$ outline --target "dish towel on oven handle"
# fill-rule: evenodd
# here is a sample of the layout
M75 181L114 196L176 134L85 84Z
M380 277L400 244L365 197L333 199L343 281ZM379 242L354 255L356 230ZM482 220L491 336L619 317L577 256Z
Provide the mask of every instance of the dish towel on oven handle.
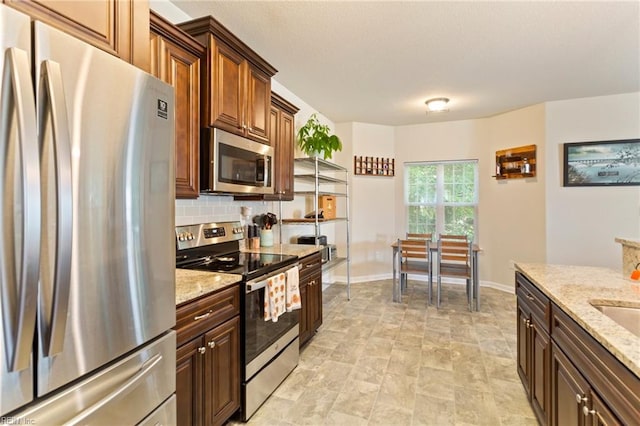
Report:
M301 309L301 300L299 286L299 270L298 265L286 271L286 309L288 313L296 309Z
M285 306L286 280L284 272L267 279L267 284L264 289L265 292L264 297L264 317L265 321L270 320L274 322L278 322L278 317L284 313L286 309Z

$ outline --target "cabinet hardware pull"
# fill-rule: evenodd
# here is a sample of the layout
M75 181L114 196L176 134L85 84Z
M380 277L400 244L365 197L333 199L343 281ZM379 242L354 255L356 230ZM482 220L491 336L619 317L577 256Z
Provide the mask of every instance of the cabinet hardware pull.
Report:
M209 341L208 344L209 348L214 348L215 346L215 341L213 340Z
M206 318L210 316L213 312L212 310L209 310L207 313L200 315L194 317L194 321L200 320Z
M576 402L580 404L580 403L589 401L587 400L589 399L585 396L581 396L580 394L576 394Z
M531 294L527 294L526 296L528 300L533 301L535 301L535 299Z
M588 410L590 409L586 406L584 406L583 409L583 413L585 417L588 417L591 413L591 415L595 415L597 413L596 410Z
M203 354L206 352L206 347L199 347L198 349L198 353Z

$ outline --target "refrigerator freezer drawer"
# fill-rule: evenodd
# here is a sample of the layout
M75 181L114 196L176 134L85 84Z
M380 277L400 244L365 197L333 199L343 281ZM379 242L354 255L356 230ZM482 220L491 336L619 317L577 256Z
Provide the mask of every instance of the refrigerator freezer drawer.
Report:
M150 415L141 422L138 426L162 426L177 425L177 407L176 396L174 394Z
M35 406L21 412L11 414L11 418L26 424L48 425L75 424L114 425L138 424L148 416L175 393L176 335L173 330L103 370L99 371L83 381L52 396Z

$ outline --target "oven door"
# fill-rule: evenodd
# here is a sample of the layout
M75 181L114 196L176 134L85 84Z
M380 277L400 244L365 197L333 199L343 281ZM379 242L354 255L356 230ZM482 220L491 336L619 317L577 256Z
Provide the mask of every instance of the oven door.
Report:
M209 146L203 153L205 158L202 163L204 182L209 183L203 191L230 193L246 193L273 194L274 190L272 177L274 165L273 161L274 151L271 146L256 142L250 140L216 128L205 131L209 140L204 144Z
M250 281L245 284L244 344L245 374L244 381L247 381L258 372L280 351L286 347L289 343L297 338L299 333L299 310L295 310L281 314L276 322L264 319L266 280L288 269L288 267L258 280Z

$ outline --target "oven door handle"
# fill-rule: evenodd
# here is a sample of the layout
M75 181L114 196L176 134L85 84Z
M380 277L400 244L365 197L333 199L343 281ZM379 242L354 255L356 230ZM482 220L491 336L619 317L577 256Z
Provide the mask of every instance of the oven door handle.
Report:
M246 282L246 294L266 287L268 279L279 274L287 271L292 268L296 267L299 268L299 264L293 264L269 273L256 279Z

